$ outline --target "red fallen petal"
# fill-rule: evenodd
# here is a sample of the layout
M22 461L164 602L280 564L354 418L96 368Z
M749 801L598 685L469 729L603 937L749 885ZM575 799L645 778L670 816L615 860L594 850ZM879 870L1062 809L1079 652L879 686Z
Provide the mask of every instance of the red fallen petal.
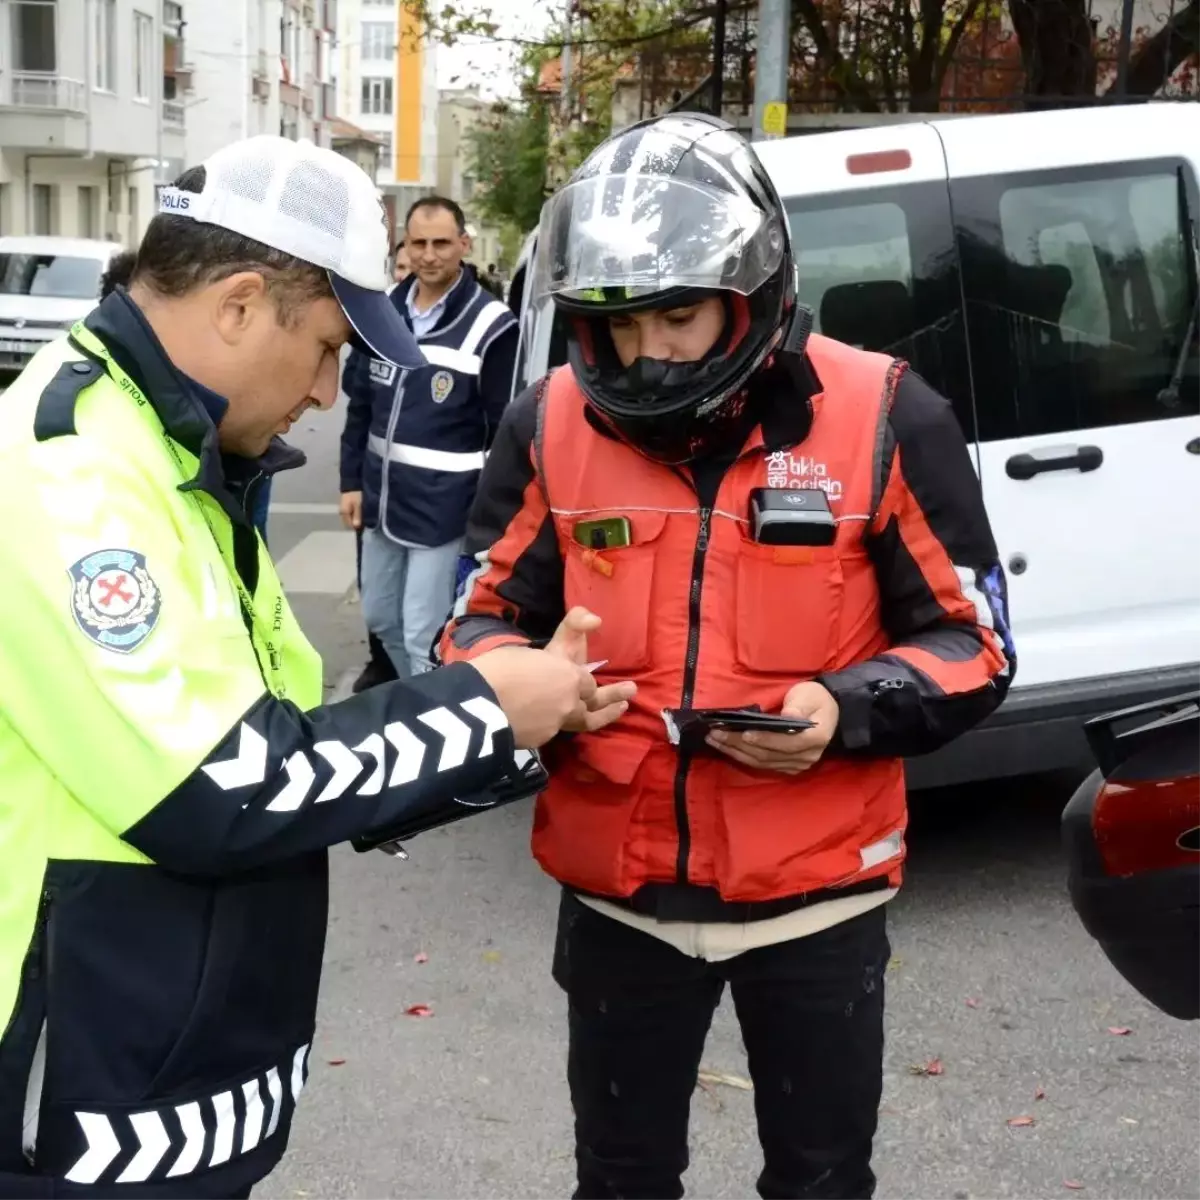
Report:
M973 1009L978 1009L980 1001L976 998L968 997L965 1001L966 1006Z
M1034 1117L1026 1115L1009 1118L1006 1124L1011 1127L1029 1127L1035 1125L1036 1122Z
M405 1015L417 1017L432 1017L433 1011L429 1005L423 1004L416 1004L405 1009Z
M333 1066L340 1066L346 1063L346 1058L335 1058L327 1060L328 1065Z
M1082 1182L1075 1180L1063 1180L1063 1186L1068 1189L1073 1190L1083 1190L1084 1186Z
M1045 1089L1039 1086L1035 1091L1034 1098L1037 1102L1046 1099L1046 1094Z
M1112 1035L1117 1036L1127 1036L1132 1033L1132 1029L1128 1027L1113 1026L1108 1028L1107 1032Z
M930 1060L924 1069L927 1075L936 1076L944 1075L944 1068L940 1059L936 1058Z
M424 964L428 962L428 955L423 951L414 954L414 962L417 964Z

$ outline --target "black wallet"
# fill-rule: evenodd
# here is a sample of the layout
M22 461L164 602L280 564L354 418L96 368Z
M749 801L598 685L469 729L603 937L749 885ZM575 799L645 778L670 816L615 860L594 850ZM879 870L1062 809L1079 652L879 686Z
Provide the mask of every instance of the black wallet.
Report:
M420 834L469 817L481 811L503 806L535 796L548 785L549 776L539 756L533 751L517 750L514 756L514 764L507 776L481 791L457 797L441 797L414 807L402 821L351 840L352 847L360 853L376 849L404 859L408 856L401 844Z
M814 728L814 722L805 719L763 712L759 707L752 707L735 709L663 709L662 714L670 743L685 750L696 751L707 749L706 737L712 730L724 730L732 732L769 732L791 734Z

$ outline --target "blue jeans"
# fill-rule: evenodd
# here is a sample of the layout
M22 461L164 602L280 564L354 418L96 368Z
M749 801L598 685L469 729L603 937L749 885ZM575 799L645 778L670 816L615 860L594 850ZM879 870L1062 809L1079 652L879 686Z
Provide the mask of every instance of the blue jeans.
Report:
M461 539L438 547L412 547L396 544L378 530L367 529L363 535L360 585L364 619L368 630L380 639L401 679L431 670L430 655L433 641L452 608Z

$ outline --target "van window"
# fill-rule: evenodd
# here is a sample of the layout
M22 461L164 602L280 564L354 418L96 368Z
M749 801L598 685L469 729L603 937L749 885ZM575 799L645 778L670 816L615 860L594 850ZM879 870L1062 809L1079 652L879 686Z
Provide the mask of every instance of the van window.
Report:
M884 351L888 336L898 340L912 333L912 267L906 218L902 207L891 202L846 206L836 209L799 214L792 219L799 300L813 311L815 331L861 347Z
M1135 166L1038 173L1017 178L956 181L952 189L959 234L980 435L985 440L1064 432L1173 417L1200 411L1193 315L1196 293L1195 267L1186 240L1177 166L1166 163L1140 168ZM1164 395L1188 342L1178 400Z
M952 401L966 437L975 438L960 288L946 185L924 183L846 193L784 198L798 270L799 300L813 310L815 331L867 350L887 352L908 361L931 385Z
M56 254L0 253L0 294L95 300L99 296L100 278L105 265L100 259Z

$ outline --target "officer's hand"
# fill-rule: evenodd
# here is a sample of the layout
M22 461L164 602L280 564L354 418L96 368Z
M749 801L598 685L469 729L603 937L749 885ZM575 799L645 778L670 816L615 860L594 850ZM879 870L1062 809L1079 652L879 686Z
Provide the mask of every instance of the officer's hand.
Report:
M344 525L349 529L358 530L362 528L362 490L341 493L339 504L339 513Z
M518 748L533 749L545 744L561 731L569 721L577 721L597 694L596 682L588 671L557 653L520 646L502 646L470 661L495 692L498 702L508 719Z
M564 730L571 732L596 731L614 722L627 711L629 702L636 693L636 685L629 680L598 687L563 726ZM588 662L587 635L599 628L602 619L581 607L575 607L568 612L545 649L583 667Z
M788 692L781 709L781 714L813 721L814 728L794 734L784 734L764 732L731 733L727 731L712 731L707 740L709 745L746 766L763 770L772 770L791 775L799 774L817 763L834 735L839 720L839 706L832 694L822 685L813 681L798 683Z

